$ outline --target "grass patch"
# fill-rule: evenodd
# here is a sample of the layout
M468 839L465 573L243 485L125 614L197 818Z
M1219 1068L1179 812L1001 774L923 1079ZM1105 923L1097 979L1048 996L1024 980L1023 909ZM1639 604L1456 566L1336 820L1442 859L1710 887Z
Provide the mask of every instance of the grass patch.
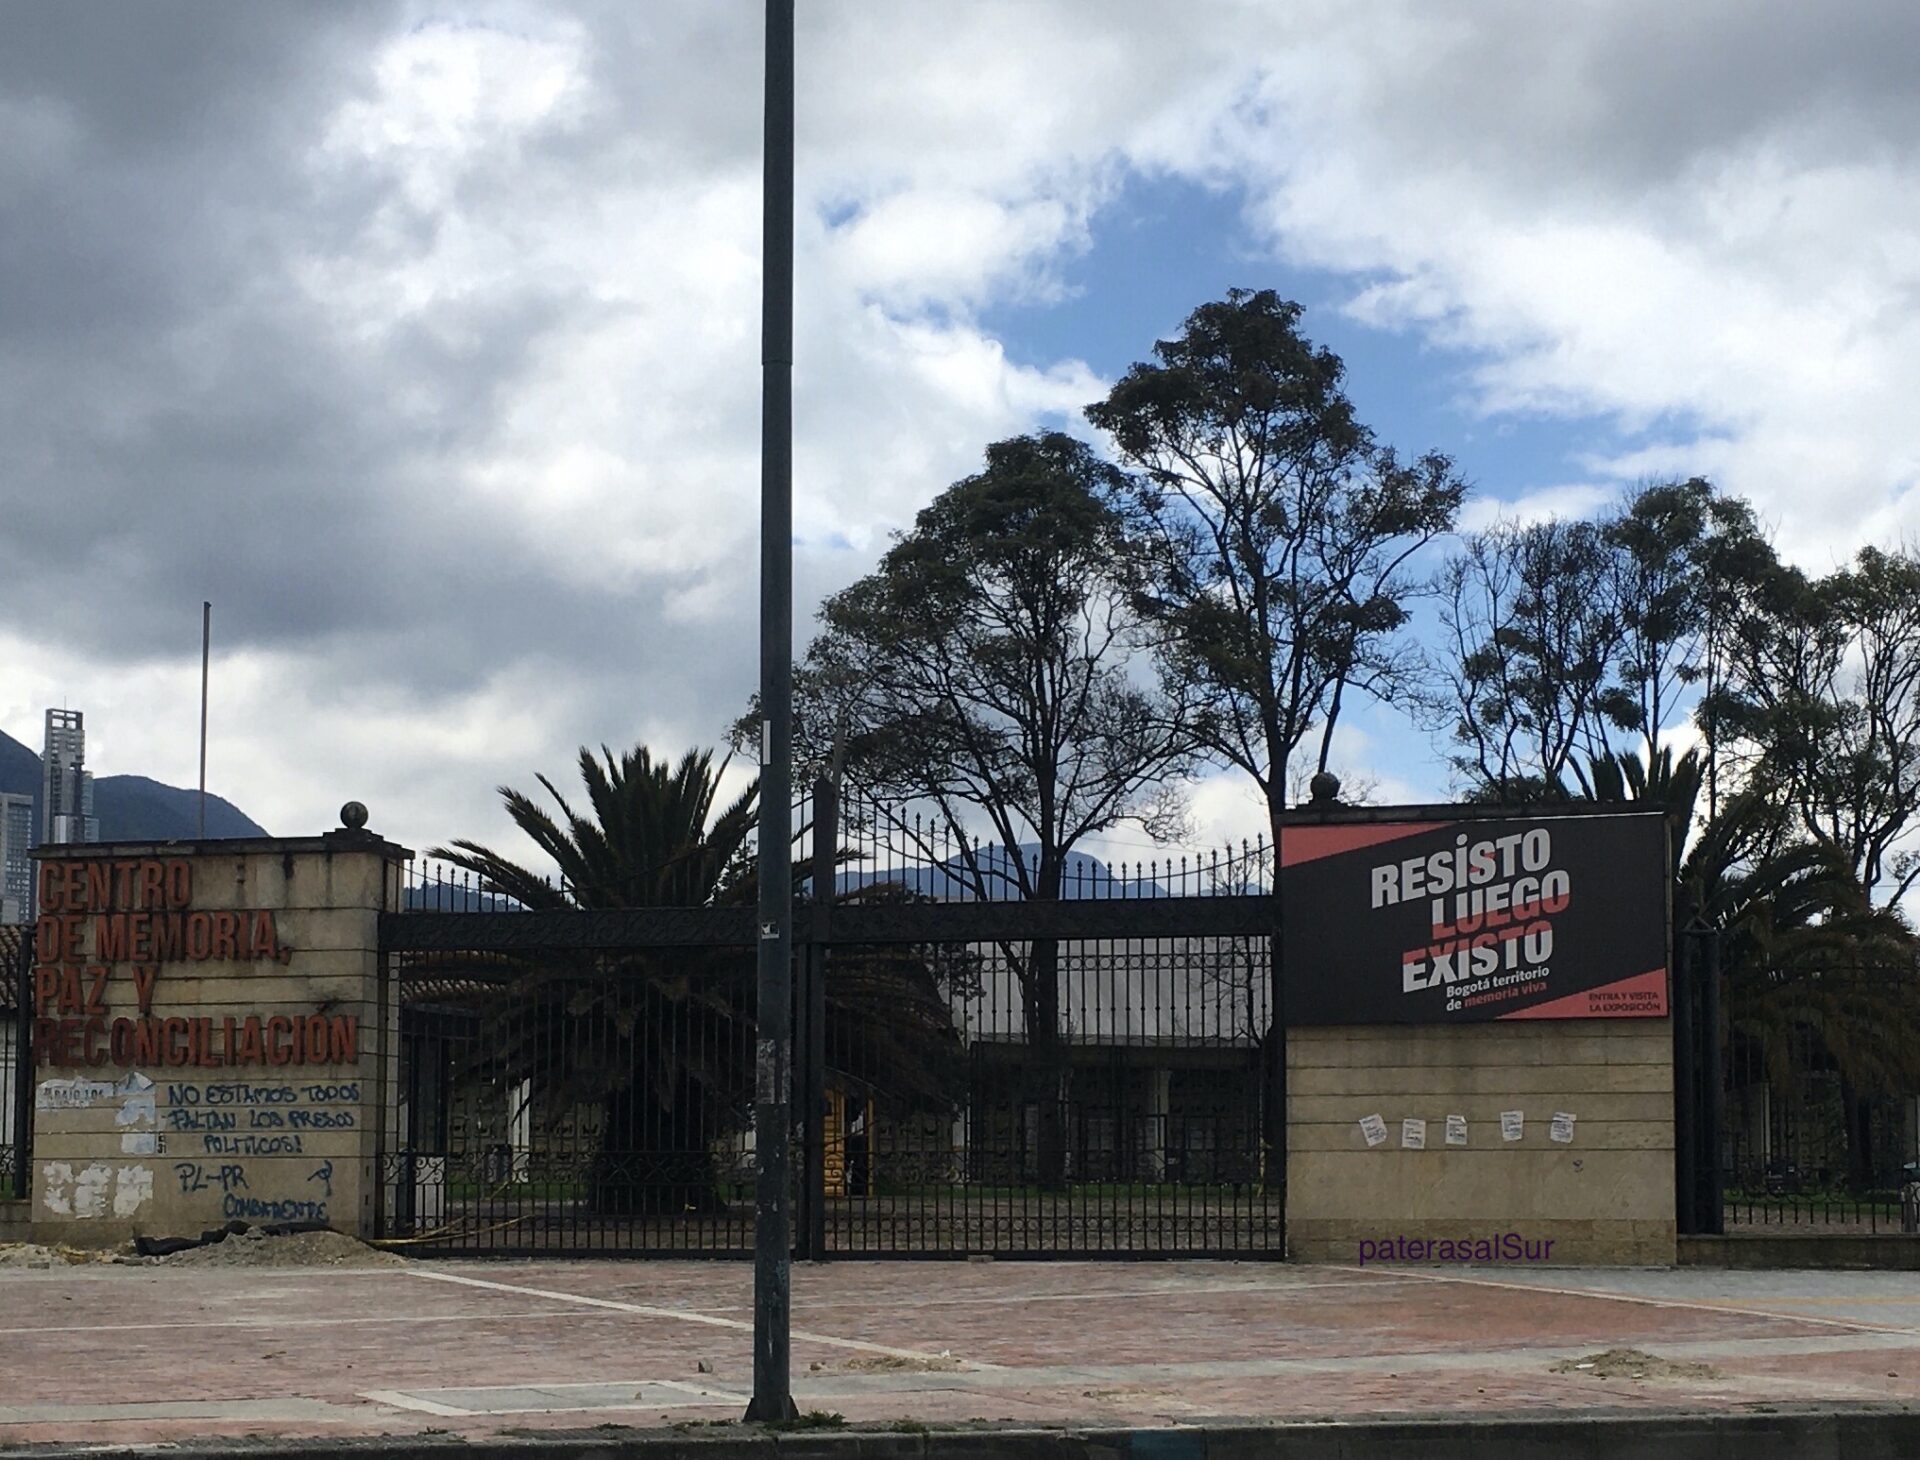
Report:
M847 1422L842 1413L819 1410L802 1411L796 1418L767 1422L766 1429L790 1431L843 1428Z
M1074 1201L1078 1202L1125 1201L1179 1204L1215 1201L1247 1200L1263 1194L1259 1182L1194 1184L1105 1182L1101 1183L1073 1183L1053 1191L1038 1185L942 1184L913 1184L879 1181L873 1186L873 1196L943 1201L958 1204L986 1200Z
M1856 1194L1841 1192L1804 1192L1797 1194L1775 1194L1734 1189L1723 1192L1723 1201L1726 1206L1755 1210L1784 1212L1832 1212L1857 1213L1863 1217L1874 1215L1897 1220L1901 1211L1897 1193L1877 1191Z

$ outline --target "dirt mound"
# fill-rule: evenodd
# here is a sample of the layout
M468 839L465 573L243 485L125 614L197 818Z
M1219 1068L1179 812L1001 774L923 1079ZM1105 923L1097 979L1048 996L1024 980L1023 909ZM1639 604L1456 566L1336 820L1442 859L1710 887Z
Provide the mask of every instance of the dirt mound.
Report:
M839 1366L843 1371L853 1373L945 1372L962 1370L965 1366L962 1361L944 1353L936 1356L880 1355L858 1357L847 1360Z
M125 1261L130 1248L88 1249L27 1243L2 1243L0 1247L0 1268L42 1269L101 1262Z
M1706 1364L1674 1361L1631 1348L1605 1350L1577 1359L1562 1360L1550 1366L1552 1373L1582 1373L1601 1378L1705 1380L1721 1377L1719 1372Z
M220 1242L190 1247L165 1256L139 1256L131 1243L109 1248L82 1248L31 1243L0 1243L0 1269L51 1269L77 1265L103 1263L146 1266L272 1267L344 1267L359 1268L405 1266L405 1259L393 1253L376 1249L341 1233L325 1230L275 1235L256 1227L227 1236Z
M405 1260L395 1254L372 1248L352 1237L332 1231L304 1232L276 1236L256 1227L213 1244L199 1246L149 1261L163 1266L248 1267L348 1267L357 1268L405 1266Z

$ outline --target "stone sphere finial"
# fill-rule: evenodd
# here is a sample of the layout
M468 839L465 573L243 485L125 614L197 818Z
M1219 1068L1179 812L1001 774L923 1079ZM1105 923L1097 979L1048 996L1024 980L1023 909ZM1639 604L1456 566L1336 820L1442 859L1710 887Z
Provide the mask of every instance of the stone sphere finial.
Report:
M1323 771L1315 774L1309 782L1311 804L1329 805L1337 803L1341 784L1340 780L1335 774Z
M342 826L349 830L359 831L365 828L368 820L368 810L364 804L357 801L349 801L341 807L339 815Z

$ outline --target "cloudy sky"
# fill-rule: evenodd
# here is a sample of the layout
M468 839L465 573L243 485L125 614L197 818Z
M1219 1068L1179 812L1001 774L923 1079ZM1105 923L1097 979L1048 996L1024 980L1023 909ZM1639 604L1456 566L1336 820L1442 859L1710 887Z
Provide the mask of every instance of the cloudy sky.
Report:
M210 784L277 834L323 831L349 796L369 803L375 828L417 847L462 834L511 843L491 787L566 771L580 743L712 744L746 700L755 672L761 11L751 0L651 0L651 4L12 4L0 9L0 727L37 748L44 706L83 708L93 769L194 782L201 599L216 604ZM1920 378L1920 10L1909 4L1491 0L1465 4L1119 0L800 0L796 504L797 624L996 438L1047 425L1085 432L1079 409L1197 305L1234 285L1275 288L1307 305L1306 331L1344 355L1363 415L1403 450L1446 449L1478 487L1474 521L1504 510L1583 510L1648 475L1703 473L1756 501L1790 555L1813 568L1920 527L1913 403ZM1387 798L1440 794L1445 773L1419 733L1362 714L1344 750ZM1196 793L1201 839L1257 824L1242 786L1222 778Z

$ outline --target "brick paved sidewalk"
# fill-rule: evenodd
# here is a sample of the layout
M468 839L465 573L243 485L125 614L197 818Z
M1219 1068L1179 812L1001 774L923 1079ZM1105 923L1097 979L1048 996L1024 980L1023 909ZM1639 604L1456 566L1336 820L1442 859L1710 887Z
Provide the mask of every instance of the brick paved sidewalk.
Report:
M1054 1264L831 1264L795 1268L795 1390L802 1407L868 1420L1194 1424L1206 1418L1582 1409L1727 1409L1800 1401L1920 1402L1920 1274L1353 1269L1222 1263ZM0 1272L0 1447L39 1441L126 1443L237 1435L497 1434L555 1427L643 1426L738 1418L750 1387L751 1269L742 1263L421 1263L397 1270L91 1268ZM1625 1347L1680 1365L1675 1377L1603 1377L1600 1370L1555 1371L1556 1362Z

